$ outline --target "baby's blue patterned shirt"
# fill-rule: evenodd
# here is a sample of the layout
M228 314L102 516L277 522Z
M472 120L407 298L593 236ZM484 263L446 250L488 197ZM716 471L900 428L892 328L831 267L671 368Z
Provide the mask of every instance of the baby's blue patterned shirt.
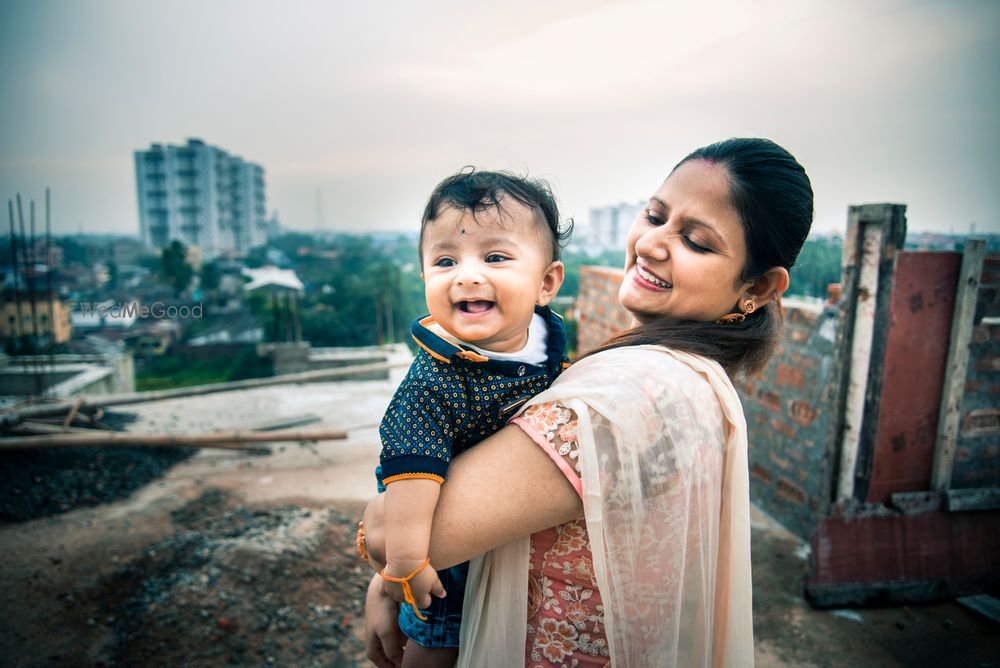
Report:
M451 458L499 430L526 400L547 388L568 363L565 356L566 334L561 317L548 308L536 306L535 311L547 324L546 361L541 366L519 361L496 360L449 342L428 329L435 323L429 316L417 319L412 326L412 335L421 348L391 401L380 426L382 449L380 456L381 482L385 484L405 478L431 478L443 483Z

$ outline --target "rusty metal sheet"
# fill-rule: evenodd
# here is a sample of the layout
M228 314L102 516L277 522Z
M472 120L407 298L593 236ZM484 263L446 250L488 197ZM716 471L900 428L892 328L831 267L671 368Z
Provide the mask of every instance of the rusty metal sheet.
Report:
M939 413L961 255L948 252L899 252L894 274L889 326L884 359L877 425L867 496L869 502L890 503L892 493L929 490L930 486Z

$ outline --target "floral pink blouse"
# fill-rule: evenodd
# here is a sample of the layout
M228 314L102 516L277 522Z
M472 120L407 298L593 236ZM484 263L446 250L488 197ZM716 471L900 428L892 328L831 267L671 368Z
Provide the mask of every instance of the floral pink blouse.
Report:
M580 519L531 535L528 600L529 604L525 664L530 668L605 666L611 663L604 624L604 610L595 578L586 523ZM578 465L577 420L574 412L557 401L530 406L524 414L513 421L545 451L561 469L578 493L582 494Z

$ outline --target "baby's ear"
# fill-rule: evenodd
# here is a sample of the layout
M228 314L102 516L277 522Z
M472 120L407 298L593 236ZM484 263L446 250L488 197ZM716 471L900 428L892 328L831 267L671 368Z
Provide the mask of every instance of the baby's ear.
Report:
M535 303L540 306L545 306L555 297L564 281L565 273L565 269L564 264L560 261L552 261L543 273L538 296Z

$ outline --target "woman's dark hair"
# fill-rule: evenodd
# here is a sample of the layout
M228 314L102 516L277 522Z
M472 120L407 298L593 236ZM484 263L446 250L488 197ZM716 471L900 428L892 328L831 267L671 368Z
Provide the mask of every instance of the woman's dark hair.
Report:
M475 213L495 206L499 214L503 212L503 199L505 195L534 210L539 223L544 224L551 242L551 260L560 260L560 251L567 243L573 228L572 219L561 225L556 200L548 183L541 179L531 179L503 171L478 171L471 167L467 167L459 172L446 178L436 186L427 203L421 220L420 243L422 249L423 234L427 224L439 216L442 208L449 206L459 210Z
M773 267L791 268L809 232L813 217L813 193L809 179L803 168L790 153L770 140L757 138L733 138L695 150L674 167L671 174L688 161L702 160L724 167L728 175L731 200L745 234L748 260L740 275L740 281L752 282ZM707 357L720 363L731 376L741 372L753 373L763 369L780 338L782 321L779 304L775 301L749 315L739 324L729 324L660 318L617 335L589 354L624 346L656 344Z

